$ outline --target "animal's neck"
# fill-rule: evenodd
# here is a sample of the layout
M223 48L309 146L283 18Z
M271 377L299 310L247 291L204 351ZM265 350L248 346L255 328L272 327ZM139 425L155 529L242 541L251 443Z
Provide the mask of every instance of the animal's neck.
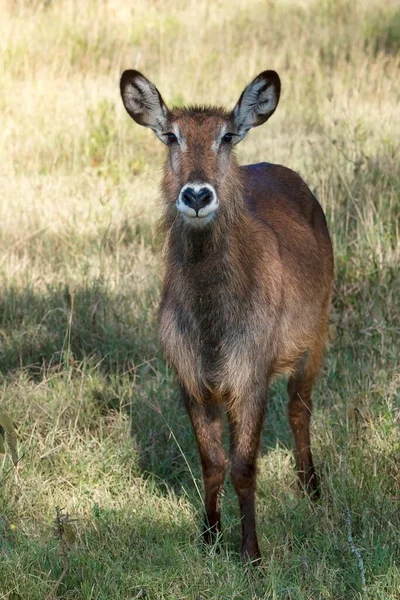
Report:
M167 255L168 271L177 275L183 279L186 292L192 291L191 298L207 297L211 293L209 300L211 304L223 302L230 302L235 299L235 303L248 299L249 289L254 289L258 287L255 275L255 265L257 261L253 257L259 255L254 246L256 242L253 229L254 224L245 207L238 209L234 219L227 219L224 214L217 215L214 223L203 229L196 229L189 227L177 219L171 227L167 242Z
M203 264L206 267L208 263L213 263L216 268L218 264L225 261L229 246L229 239L224 236L219 223L214 223L202 229L197 229L189 227L182 223L173 237L175 243L174 254L183 267L187 266L190 267L196 265L196 268L201 268Z
M168 238L169 256L177 266L190 268L195 267L196 271L213 265L215 269L229 261L235 245L246 233L247 216L244 208L236 211L235 217L225 214L218 214L214 222L203 228L197 228L189 226L180 219L175 219L171 226Z

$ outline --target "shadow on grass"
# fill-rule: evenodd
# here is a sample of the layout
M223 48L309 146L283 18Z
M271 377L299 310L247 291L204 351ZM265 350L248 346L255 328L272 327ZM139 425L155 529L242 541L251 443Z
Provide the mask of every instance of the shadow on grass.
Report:
M11 381L22 373L24 377L38 382L55 373L67 377L86 372L91 382L85 390L89 402L93 403L92 418L100 418L110 412L122 410L130 415L131 432L138 455L138 465L141 472L155 480L164 494L171 488L178 492L191 481L190 468L198 475L197 449L192 431L170 372L163 363L156 339L156 313L158 301L158 287L127 294L111 294L102 283L90 283L81 287L54 286L39 294L29 286L22 290L10 287L0 294L0 380ZM159 405L162 411L155 409Z
M154 319L157 299L157 289L150 289L138 294L133 290L129 296L109 293L105 287L98 282L85 286L70 288L66 286L50 287L44 293L37 293L29 287L23 290L11 287L1 292L0 299L0 374L9 375L14 371L23 369L30 377L41 376L44 368L65 368L72 362L90 361L98 365L103 374L121 374L133 367L152 359L157 353Z

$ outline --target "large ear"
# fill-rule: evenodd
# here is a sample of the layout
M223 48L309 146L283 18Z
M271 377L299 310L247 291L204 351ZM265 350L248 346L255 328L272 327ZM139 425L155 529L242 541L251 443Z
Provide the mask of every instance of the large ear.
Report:
M277 73L271 70L267 70L258 75L244 90L239 99L239 100L232 113L234 124L236 127L236 132L235 143L239 142L246 135L250 128L258 126L264 123L274 112L278 104L280 93L280 79Z
M168 110L157 88L145 77L140 72L133 70L127 70L123 72L120 82L120 88L122 100L127 111L132 118L140 125L151 128L161 140L165 143L165 139L161 137L165 132L168 114Z

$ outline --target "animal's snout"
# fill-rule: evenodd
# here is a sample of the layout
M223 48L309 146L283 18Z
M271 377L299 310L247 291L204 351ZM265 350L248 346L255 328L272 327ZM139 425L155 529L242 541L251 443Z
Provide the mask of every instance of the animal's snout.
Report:
M213 199L213 195L212 190L206 187L202 187L198 189L195 189L191 187L187 187L182 194L182 200L184 204L190 208L195 209L196 215L200 212L198 211L211 203Z
M188 182L180 191L176 204L178 210L181 214L186 223L196 226L203 226L212 221L215 215L219 205L218 197L215 189L211 184L203 182Z

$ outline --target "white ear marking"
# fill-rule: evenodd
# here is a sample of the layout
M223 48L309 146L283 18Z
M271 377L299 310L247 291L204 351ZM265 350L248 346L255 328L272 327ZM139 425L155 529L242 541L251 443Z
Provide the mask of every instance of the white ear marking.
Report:
M126 71L122 74L120 85L122 100L127 111L134 120L141 125L151 128L161 140L162 131L165 126L168 114L168 110L157 89L150 81L137 71Z
M270 117L275 110L279 100L280 88L280 83L279 76L273 71L265 71L256 78L246 87L233 111L233 116L237 129L238 138L236 138L235 143L241 140L251 128L262 124Z

